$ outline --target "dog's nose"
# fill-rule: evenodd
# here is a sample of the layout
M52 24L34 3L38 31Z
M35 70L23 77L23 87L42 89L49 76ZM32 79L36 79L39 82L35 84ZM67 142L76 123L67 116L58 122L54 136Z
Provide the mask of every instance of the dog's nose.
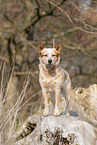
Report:
M52 62L51 58L50 60L49 58L48 63L51 64Z

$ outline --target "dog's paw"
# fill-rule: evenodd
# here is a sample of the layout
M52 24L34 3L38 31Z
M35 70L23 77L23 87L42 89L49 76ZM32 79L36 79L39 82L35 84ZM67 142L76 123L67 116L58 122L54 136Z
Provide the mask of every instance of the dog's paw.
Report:
M43 116L47 116L49 113L48 109L46 109L43 114Z
M58 109L57 108L54 112L54 116L59 116L60 114Z

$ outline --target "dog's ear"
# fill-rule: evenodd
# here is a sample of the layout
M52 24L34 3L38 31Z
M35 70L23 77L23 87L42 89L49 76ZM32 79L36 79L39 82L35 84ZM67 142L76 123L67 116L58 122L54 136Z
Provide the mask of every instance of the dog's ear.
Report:
M38 49L39 53L45 48L43 44L40 42L38 44Z
M61 43L58 43L55 47L58 54L60 54L61 48Z

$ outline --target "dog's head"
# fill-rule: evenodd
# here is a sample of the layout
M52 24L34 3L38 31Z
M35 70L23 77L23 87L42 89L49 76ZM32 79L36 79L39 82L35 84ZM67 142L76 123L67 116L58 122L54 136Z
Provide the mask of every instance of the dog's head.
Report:
M38 51L40 55L40 58L43 64L47 66L52 66L57 65L55 64L59 61L60 57L59 54L60 56L61 47L61 43L59 43L54 47L56 48L46 48L40 41L38 44Z

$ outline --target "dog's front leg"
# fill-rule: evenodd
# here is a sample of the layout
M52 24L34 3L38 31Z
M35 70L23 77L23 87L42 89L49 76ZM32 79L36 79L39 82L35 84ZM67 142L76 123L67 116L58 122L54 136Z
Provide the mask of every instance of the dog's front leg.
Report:
M60 96L60 92L61 90L60 89L56 89L55 92L55 109L54 114L55 116L59 116L60 115L59 110L59 104Z
M43 88L42 90L42 94L44 99L44 104L45 106L43 115L46 116L49 114L48 102L49 98L49 94L46 89Z

